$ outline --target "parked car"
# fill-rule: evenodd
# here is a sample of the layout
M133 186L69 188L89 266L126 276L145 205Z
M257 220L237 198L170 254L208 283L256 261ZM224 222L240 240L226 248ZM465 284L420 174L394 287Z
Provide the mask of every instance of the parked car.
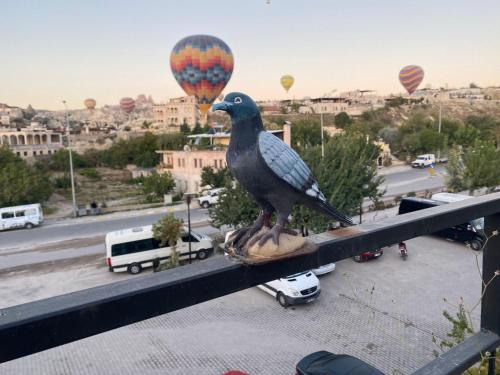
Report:
M0 230L4 230L18 228L25 228L30 229L41 224L43 221L43 212L40 204L31 204L25 205L8 207L0 208Z
M198 202L201 207L207 208L217 203L220 194L225 191L225 188L218 188L216 189L208 190L206 194L198 198Z
M381 248L379 249L374 250L370 251L367 251L353 257L354 261L358 262L362 262L373 259L377 259L383 255L383 249Z
M303 272L288 276L262 284L257 286L258 288L275 297L279 304L284 307L302 303L308 303L313 301L319 296L321 291L320 287L320 283L318 279L312 271L303 271Z
M320 286L320 282L316 275L315 271L319 275L331 272L335 269L335 264L331 262L331 264L312 270L305 271L265 283L257 286L258 288L275 297L279 304L284 307L302 303L308 303L313 301L319 296L321 291ZM225 236L225 243L227 243L234 231L228 231Z
M383 375L383 373L374 367L355 357L343 354L338 355L325 351L319 351L308 355L300 360L296 366L296 374L299 375Z
M484 218L480 218L448 228L437 231L431 234L457 241L470 244L470 246L473 250L477 251L481 250L487 238L484 232ZM466 196L462 196L463 198L456 197L450 198L450 193L446 193L449 195L435 195L433 196L440 200L411 197L403 198L400 203L398 214L403 214L429 208L434 207L451 202L455 199L455 201L473 198Z
M417 168L415 167L421 168L428 167L435 164L436 162L435 155L433 154L425 154L423 155L418 155L416 159L411 163L412 167Z
M331 263L327 264L311 270L316 276L320 276L334 271L336 267L335 263Z
M147 267L166 262L173 250L169 244L162 246L153 236L152 225L142 227L131 228L107 233L105 237L106 258L109 271L114 272L120 272L127 271L132 274L137 274ZM176 245L176 249L179 254L180 259L188 259L190 255L189 250L189 242L191 242L191 258L204 259L213 253L213 245L210 237L191 231L191 236L189 236L188 228L184 227L180 240Z

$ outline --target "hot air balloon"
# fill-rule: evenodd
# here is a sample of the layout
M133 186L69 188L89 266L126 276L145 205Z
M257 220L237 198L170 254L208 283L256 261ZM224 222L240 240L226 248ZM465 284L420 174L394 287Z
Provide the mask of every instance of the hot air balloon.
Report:
M174 47L170 56L170 64L173 75L179 84L188 95L195 95L201 112L205 114L226 85L232 74L234 62L232 52L225 42L218 38L207 35L193 35L180 40Z
M84 100L84 106L89 110L94 110L96 106L96 102L95 100L91 98L88 98Z
M293 86L294 82L294 77L290 75L283 75L280 80L282 87L288 92L289 89Z
M135 100L129 97L125 97L120 100L120 108L127 114L129 114L134 110L135 106Z
M399 79L401 83L410 95L415 91L422 81L424 77L424 72L422 68L416 65L409 65L402 68L399 74Z

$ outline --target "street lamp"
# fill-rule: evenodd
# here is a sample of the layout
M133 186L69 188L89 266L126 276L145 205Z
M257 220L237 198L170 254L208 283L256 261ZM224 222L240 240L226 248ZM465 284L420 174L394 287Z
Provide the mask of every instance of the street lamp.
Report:
M68 110L67 105L65 100L62 101L65 107L65 111L66 127L68 143L69 158L70 166L70 174L72 193L73 215L75 217L77 217L76 199L75 195L74 176L73 171L72 152L71 145L70 130L68 116Z
M191 244L191 228L190 209L190 204L192 200L192 198L197 194L193 193L184 193L184 197L187 205L188 219L188 241L189 257L189 261L190 265L192 263L191 250L192 245Z
M324 157L324 136L323 119L323 113L322 111L320 115L321 133L321 153L323 159Z

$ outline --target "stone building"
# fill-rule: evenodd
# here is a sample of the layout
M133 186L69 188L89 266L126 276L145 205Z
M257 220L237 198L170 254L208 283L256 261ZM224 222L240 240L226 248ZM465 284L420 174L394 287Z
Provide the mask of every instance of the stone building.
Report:
M154 121L155 125L159 127L160 130L167 132L177 132L180 130L180 126L184 123L188 125L192 130L198 121L200 123L200 115L197 106L196 98L193 96L188 96L186 97L173 98L167 103L154 105L153 109Z
M45 155L50 155L54 153L59 149L63 147L61 134L43 128L33 127L16 129L12 128L0 128L0 146L4 145L8 145L11 150L17 155L23 158Z

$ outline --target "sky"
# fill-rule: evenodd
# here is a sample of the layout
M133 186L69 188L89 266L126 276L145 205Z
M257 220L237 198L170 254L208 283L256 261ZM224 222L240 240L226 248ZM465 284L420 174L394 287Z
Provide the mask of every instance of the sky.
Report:
M98 107L107 104L117 104L122 96L152 95L157 103L184 94L170 72L169 55L176 42L187 35L208 34L224 39L233 52L235 63L233 75L224 92L241 91L258 100L315 97L334 90L373 89L383 94L403 92L397 76L404 65L417 64L426 71L421 87L462 87L474 82L481 86L500 85L500 0L404 0L357 0L349 1L327 0L185 0L181 1L159 0L18 0L2 2L0 9L0 103L24 107L31 103L35 109L62 109L64 99L70 108L82 108L84 98L96 98ZM283 73L295 76L295 83L287 95L278 81Z

